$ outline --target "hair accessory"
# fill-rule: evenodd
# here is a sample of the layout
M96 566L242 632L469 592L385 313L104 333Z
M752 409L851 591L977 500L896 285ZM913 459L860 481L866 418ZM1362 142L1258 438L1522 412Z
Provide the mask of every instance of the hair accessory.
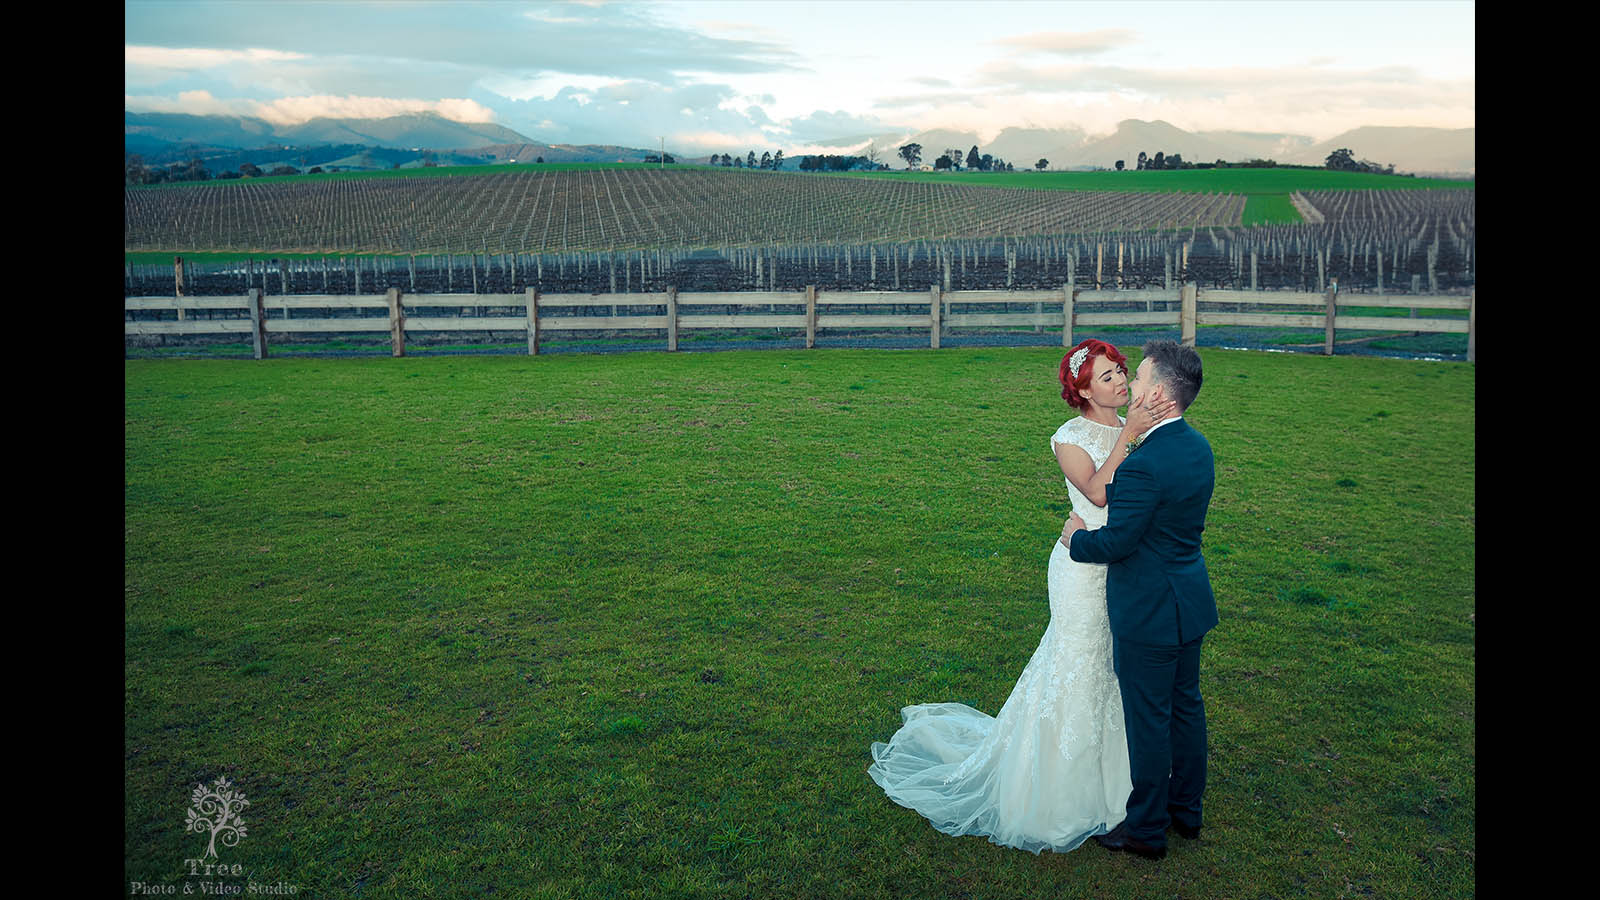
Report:
M1071 376L1075 379L1081 366L1087 357L1089 352L1089 346L1084 346L1074 353L1069 360L1069 368Z

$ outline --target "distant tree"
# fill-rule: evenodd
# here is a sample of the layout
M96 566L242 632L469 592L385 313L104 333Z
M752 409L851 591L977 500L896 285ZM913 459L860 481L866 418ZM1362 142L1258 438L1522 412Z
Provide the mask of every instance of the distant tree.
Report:
M1347 148L1340 148L1332 152L1325 160L1325 168L1341 171L1352 171L1358 168L1351 151Z
M1036 170L1043 171L1049 166L1049 160L1042 158L1036 162L1035 166Z
M291 175L298 174L298 171L293 167L285 165L281 165L274 168L270 174L274 176ZM399 163L395 163L394 168L399 168Z
M221 173L216 177L220 180L237 179L241 177L239 172L229 170Z
M752 149L748 154L745 167L749 169L753 169L757 167L757 159Z
M780 148L779 150L775 151L772 160L772 169L776 171L782 169L783 159L783 153Z
M1145 170L1148 164L1148 158L1145 152L1141 150L1138 155L1136 162L1136 170L1140 171Z
M874 169L881 165L881 153L875 146L875 142L870 142L865 152L865 157L871 164Z
M246 162L240 165L238 172L238 176L254 178L263 176L262 170L253 163Z
M977 145L973 145L966 156L966 165L968 169L982 169L982 159L979 154Z
M951 160L951 169L959 170L964 162L965 156L958 148L947 148L944 155Z
M807 155L800 158L798 168L802 171L847 171L859 167L870 169L874 168L874 164L865 156L811 155Z
M140 154L131 154L126 157L125 163L126 175L126 184L145 184L148 178L148 171Z
M936 159L933 168L938 171L943 171L951 169L952 165L951 161L948 155L942 155Z
M1123 171L1125 167L1124 160L1117 160L1115 163L1115 171Z
M541 154L535 159L536 164L543 164L545 161Z
M321 174L324 170L319 166L313 166L308 172L308 174Z
M980 158L978 164L979 171L992 171L995 161L993 156L989 154L983 154Z
M1148 163L1148 168L1156 170L1160 170L1165 168L1165 160L1163 151L1157 151L1153 158Z
M759 167L763 170L767 170L771 168L772 158L770 152L764 151L760 160Z
M1183 162L1180 154L1176 153L1166 158L1166 168L1175 170L1183 168Z
M918 166L921 158L922 146L917 143L910 143L899 148L898 153L900 157L906 160L908 169Z
M744 162L743 158L734 158L734 167L739 168L744 168Z

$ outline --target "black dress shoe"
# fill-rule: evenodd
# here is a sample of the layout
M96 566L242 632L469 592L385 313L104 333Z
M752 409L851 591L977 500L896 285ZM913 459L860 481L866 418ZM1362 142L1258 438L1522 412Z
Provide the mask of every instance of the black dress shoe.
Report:
M1192 827L1186 826L1173 819L1170 825L1170 829L1175 831L1182 837L1189 840L1197 840L1200 836L1201 826L1196 826Z
M1167 850L1166 846L1155 847L1128 835L1124 826L1120 824L1108 834L1094 836L1094 840L1102 846L1112 851L1127 851L1148 859L1159 860L1166 856Z

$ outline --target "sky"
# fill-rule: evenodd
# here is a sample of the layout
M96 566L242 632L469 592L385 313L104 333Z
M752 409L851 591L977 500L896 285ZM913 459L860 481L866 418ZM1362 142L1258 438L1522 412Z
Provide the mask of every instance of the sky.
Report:
M1359 126L1475 127L1475 3L1450 0L1395 2L1286 0L1245 2L1028 2L821 0L662 2L299 2L295 0L126 0L125 5L125 108L130 111L252 116L284 127L318 117L365 118L428 110L458 121L498 123L538 142L658 147L684 155L773 146L790 155L857 148L870 138L940 128L974 132L985 142L1007 127L1082 129L1092 136L1111 133L1125 119L1162 120L1188 131L1224 130L1305 135L1319 142Z

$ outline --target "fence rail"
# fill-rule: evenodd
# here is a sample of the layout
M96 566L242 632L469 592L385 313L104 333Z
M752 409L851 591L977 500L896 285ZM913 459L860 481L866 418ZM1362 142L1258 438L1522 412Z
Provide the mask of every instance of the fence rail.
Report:
M1467 334L1467 362L1475 362L1475 295L1339 296L1336 286L1325 293L1201 290L1193 284L1167 290L1080 290L1065 284L1061 289L1041 291L944 291L933 285L926 293L821 291L811 286L802 291L678 293L675 289L651 293L543 294L532 288L521 294L406 294L392 287L385 295L264 295L258 288L241 297L126 297L125 313L177 310L178 320L127 319L124 336L252 334L256 359L266 357L270 333L390 332L393 356L404 356L406 332L495 331L526 332L529 354L538 354L542 334L553 331L590 330L663 330L668 351L676 350L679 334L688 329L805 328L807 349L814 346L817 329L842 328L928 329L930 347L938 349L942 333L961 328L1062 327L1062 347L1073 346L1074 329L1087 326L1178 325L1183 342L1193 347L1197 326L1324 328L1324 353L1332 355L1336 329ZM952 308L985 304L1033 304L1033 312L952 312ZM1341 314L1339 307L1406 308L1410 318ZM385 315L304 316L293 311L314 310L385 310ZM196 310L244 311L244 317L196 319L184 314ZM1109 303L1144 305L1144 310L1078 311L1078 306ZM1245 305L1308 308L1318 312L1244 312ZM927 311L868 313L859 308L885 305L922 307ZM1417 310L1468 311L1467 318L1417 317ZM414 315L412 311L459 308L460 315ZM768 312L728 312L729 307L767 306ZM480 313L509 308L520 310L514 315ZM661 308L647 315L618 309ZM777 307L799 307L799 312L777 312Z

